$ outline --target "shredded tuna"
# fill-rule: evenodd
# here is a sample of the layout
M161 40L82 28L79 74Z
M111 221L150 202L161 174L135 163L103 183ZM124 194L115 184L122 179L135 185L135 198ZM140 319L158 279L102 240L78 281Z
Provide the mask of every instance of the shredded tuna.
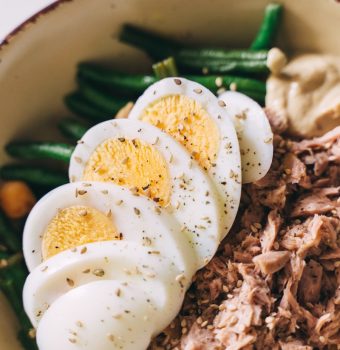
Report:
M309 215L316 214L321 214L329 212L335 209L338 205L335 201L331 201L330 199L324 196L321 196L317 194L306 195L308 196L303 195L302 197L298 198L295 204L291 213L291 217L296 217Z
M272 210L268 215L268 220L265 228L262 234L261 240L261 244L263 252L267 252L271 250L272 248L280 228L282 221L281 217L277 210Z
M282 269L289 260L290 258L290 253L287 251L271 251L273 252L269 252L258 255L257 256L253 258L253 262L258 266L263 274L272 274Z
M340 138L340 126L339 126L324 135L310 140L304 140L300 142L296 143L293 143L292 148L291 148L293 152L298 153L297 154L305 151L311 149L316 149L314 148L320 149L331 148L329 147L329 143L333 143L337 142Z
M310 181L307 175L306 169L306 165L297 157L292 153L288 153L284 158L283 160L283 164L284 170L287 175L287 181L293 184L301 184L305 185L302 187L310 187Z
M340 343L340 203L339 197L340 175L340 127L319 138L294 142L284 138L278 134L274 135L274 156L271 169L265 177L253 184L248 184L243 187L240 212L232 230L222 243L216 255L209 264L195 275L192 286L187 293L182 309L170 326L160 335L153 340L149 350L323 350L334 350ZM271 120L272 126L277 133L285 129Z

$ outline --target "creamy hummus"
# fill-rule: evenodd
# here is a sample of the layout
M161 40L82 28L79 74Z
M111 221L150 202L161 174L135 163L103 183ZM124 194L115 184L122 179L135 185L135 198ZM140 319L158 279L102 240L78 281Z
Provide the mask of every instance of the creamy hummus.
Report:
M310 54L303 54L291 60L278 75L271 75L267 82L266 106L282 117L288 118L289 130L292 134L308 137L319 136L332 129L336 126L340 125L340 57L326 55Z

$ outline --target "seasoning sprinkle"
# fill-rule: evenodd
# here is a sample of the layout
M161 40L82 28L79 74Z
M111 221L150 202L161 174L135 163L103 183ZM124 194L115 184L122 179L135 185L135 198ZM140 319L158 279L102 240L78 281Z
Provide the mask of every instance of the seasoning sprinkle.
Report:
M98 277L103 277L105 275L105 271L103 269L99 268L94 270L93 271L93 275L94 275Z
M82 328L84 326L82 322L81 321L77 321L76 324L77 327Z
M142 238L143 242L143 246L151 246L152 244L152 239L148 237L144 237Z
M154 210L157 214L161 214L161 210L160 207L156 206L155 205Z
M69 278L66 278L66 280L67 284L71 287L74 287L75 284L73 280Z
M217 87L221 87L223 85L223 81L222 77L218 77L215 79L215 83Z
M134 207L134 210L135 214L139 216L141 213L141 212L138 208Z
M88 213L86 209L82 209L84 210L80 210L79 213L80 216L85 217Z
M36 338L36 329L34 328L30 328L28 332L28 334L29 338L34 339Z
M232 82L229 87L231 91L236 91L237 89L237 84L234 82Z
M206 325L207 327L208 321L207 320L201 323L201 327L204 328Z
M185 277L183 273L182 273L176 276L176 282L180 282L179 283L183 282L184 279L185 281Z
M74 157L75 161L80 164L83 162L82 158L78 157Z
M115 340L115 338L113 334L108 334L107 336L109 341L114 342Z
M76 198L79 194L81 196L86 194L88 192L85 190L76 190Z

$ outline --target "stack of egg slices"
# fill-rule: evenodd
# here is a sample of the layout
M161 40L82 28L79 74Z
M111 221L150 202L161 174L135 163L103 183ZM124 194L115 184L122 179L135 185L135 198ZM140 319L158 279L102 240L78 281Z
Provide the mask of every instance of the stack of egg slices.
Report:
M24 304L26 312L37 330L37 340L40 350L107 349L141 350L147 348L149 341L169 324L179 311L186 291L195 272L209 262L232 225L238 209L242 183L254 181L264 176L271 164L273 151L271 130L262 108L251 99L237 92L226 92L218 98L200 84L181 78L166 78L148 88L136 103L128 119L112 120L97 125L90 129L78 143L71 160L69 172L71 182L50 192L36 204L28 218L24 232L24 254L30 273L24 288Z

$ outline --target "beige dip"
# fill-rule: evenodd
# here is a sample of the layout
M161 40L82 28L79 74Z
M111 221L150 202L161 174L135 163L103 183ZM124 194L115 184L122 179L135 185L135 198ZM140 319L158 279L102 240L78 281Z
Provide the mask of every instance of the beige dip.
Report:
M266 106L278 114L288 119L289 131L294 134L306 137L319 136L332 129L336 126L340 125L340 57L312 54L303 54L291 60L282 71L280 75L273 75L268 79L267 84Z

